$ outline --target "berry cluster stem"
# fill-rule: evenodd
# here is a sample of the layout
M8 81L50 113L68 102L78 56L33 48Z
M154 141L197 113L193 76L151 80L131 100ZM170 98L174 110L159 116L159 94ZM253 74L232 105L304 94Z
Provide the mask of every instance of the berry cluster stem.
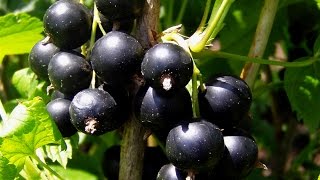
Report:
M198 78L200 75L200 70L199 70L194 62L193 60L194 66L192 77L192 103L193 113L193 117L196 118L200 117L200 111L198 99Z
M94 5L94 15L92 25L91 35L89 45L89 49L87 55L88 58L90 53L95 43L95 41L97 26L99 26L99 27L102 32L104 36L106 33L103 28L101 24L101 23L98 10L95 2ZM91 83L91 87L94 88L95 88L95 86L96 80L95 82L96 77L96 73L93 71Z

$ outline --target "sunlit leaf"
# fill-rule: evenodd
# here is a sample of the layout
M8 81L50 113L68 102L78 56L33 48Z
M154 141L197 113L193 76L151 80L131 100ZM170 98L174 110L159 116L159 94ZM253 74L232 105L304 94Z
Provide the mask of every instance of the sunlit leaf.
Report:
M66 169L68 161L68 160L72 158L72 154L74 146L75 147L77 147L79 139L79 138L78 134L75 135L67 139L65 139L66 147L61 146L63 145L57 146L53 146L49 145L45 146L45 150L46 154L53 162L57 161L60 165Z
M0 132L0 151L1 155L8 159L10 163L15 165L20 171L25 163L26 158L29 156L34 156L36 149L45 145L50 144L55 144L59 145L62 137L54 122L50 118L45 105L43 101L39 98L34 98L33 100L20 103L12 112L9 117L7 121L3 123L3 126Z
M46 88L46 83L43 81L39 81L37 77L32 71L30 68L25 68L15 72L12 78L12 82L15 87L18 91L21 96L26 99L31 99L37 96L39 96L46 100L48 97L45 90Z
M42 22L38 19L29 15L22 13L24 14L8 14L4 16L0 17L0 65L5 55L18 54L28 53L36 42L38 42L44 36L40 34L43 30Z

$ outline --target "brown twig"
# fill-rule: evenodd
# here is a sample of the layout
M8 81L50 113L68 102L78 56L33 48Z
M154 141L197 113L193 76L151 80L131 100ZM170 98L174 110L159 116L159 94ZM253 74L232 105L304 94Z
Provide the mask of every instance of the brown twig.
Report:
M143 138L146 131L134 116L132 113L129 119L125 124L123 133L121 149L120 157L120 161L119 180L138 180L142 179L143 166L144 150L146 142ZM136 36L139 41L146 50L156 43L156 40L154 39L153 32L156 32L158 24L159 19L160 5L160 0L146 0L142 16L137 19L137 29ZM134 79L133 85L130 88L131 97L134 97L137 91L141 85L142 80L137 75Z

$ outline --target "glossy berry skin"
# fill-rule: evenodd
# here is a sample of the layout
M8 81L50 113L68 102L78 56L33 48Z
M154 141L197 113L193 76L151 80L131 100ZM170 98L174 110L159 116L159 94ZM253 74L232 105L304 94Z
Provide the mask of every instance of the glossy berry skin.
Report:
M69 137L73 135L77 132L77 130L73 125L71 122L71 121L69 113L69 107L72 101L60 98L59 98L49 102L46 107L48 112L50 116L55 122L59 130L63 137Z
M92 75L92 70L90 64L86 61L82 55L73 51L66 51L64 52L60 52L53 56L48 66L48 72L50 81L54 88L65 94L69 95L73 95L80 91L89 87Z
M90 37L91 31L92 18L89 10L85 6L74 0L61 0L56 2L49 7L44 15L43 19L44 25L44 31L50 38L54 44L62 49L74 49L79 47L87 41L88 41Z
M234 135L230 135L224 136L225 149L223 157L217 166L215 170L217 177L231 179L240 179L244 178L249 175L252 170L253 169L258 157L258 150L257 145L254 140L250 137L244 136Z
M210 81L206 84L206 88L205 92L199 92L199 100L200 112L201 116L209 120L218 126L223 129L230 128L237 125L247 114L250 108L252 100L252 96L251 91L248 85L241 79L237 77L233 76L219 76Z
M129 35L122 32L117 31L113 31L108 33L104 36L97 40L92 50L90 58L92 66L96 73L99 78L105 82L118 85L129 81L133 74L139 71L140 66L142 59L143 53L143 49L139 42L133 37Z
M135 101L135 114L136 116L144 126L148 128L158 136L163 134L164 137L166 137L171 128L172 128L182 120L192 118L192 109L191 98L189 92L184 88L178 90L177 93L168 95L159 93L151 87L146 86L140 89L136 96Z
M107 18L112 21L122 19L127 19L134 18L139 15L142 11L145 0L95 0L98 10Z
M166 146L166 153L168 158L171 163L179 169L186 170L199 171L197 172L205 171L214 167L218 162L222 158L224 150L224 145L223 136L221 130L216 126L209 122L203 120L190 123L185 123L175 127L169 133L167 137Z
M92 135L101 135L109 131L115 130L120 127L123 123L126 117L126 112L116 100L116 99L107 92L102 90L96 89L85 89L76 94L71 103L69 111L71 117L71 121L74 126L80 131L87 134Z
M59 48L54 45L55 44L49 43L46 44L41 41L40 41L34 45L30 52L28 60L29 62L29 66L34 73L40 78L45 80L49 80L48 73L48 65L52 57L58 52L59 52Z
M178 169L172 164L167 164L163 166L162 166L158 173L157 178L157 180L185 180L187 176L187 173L183 172L183 171Z
M169 91L180 88L185 87L188 82L189 82L193 72L193 64L191 56L181 47L175 44L171 43L161 43L154 46L147 51L142 62L141 66L141 70L144 77L147 82L154 88L161 91Z

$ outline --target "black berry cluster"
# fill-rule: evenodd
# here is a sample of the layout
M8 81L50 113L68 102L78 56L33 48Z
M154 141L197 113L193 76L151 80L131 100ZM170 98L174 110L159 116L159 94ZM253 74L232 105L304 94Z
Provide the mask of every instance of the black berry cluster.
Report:
M90 46L85 46L90 38L93 18L92 11L77 1L69 0L60 0L50 6L44 16L44 30L47 38L34 46L29 57L30 68L41 78L50 82L53 89L52 99L46 107L50 115L55 122L63 137L70 137L78 131L91 135L100 135L119 128L128 118L132 110L136 118L152 133L165 143L165 153L170 163L161 168L156 179L180 179L185 177L204 179L220 178L225 179L240 179L247 176L251 171L257 159L257 146L253 138L245 132L236 127L240 121L248 115L252 99L251 91L245 82L239 78L232 76L219 76L206 83L205 90L199 88L199 102L200 116L195 119L190 94L186 88L194 72L194 64L191 54L180 46L174 43L159 43L145 51L137 39L130 34L135 19L142 11L145 0L95 0L101 22L107 33L104 35L97 29L96 40L92 48L82 54L78 50ZM132 84L137 76L143 82L137 94L130 92Z
M157 179L184 179L188 177L199 179L242 179L249 175L257 161L258 149L253 137L243 130L236 127L240 121L248 116L249 111L252 99L251 91L247 84L240 78L233 76L223 75L225 76L218 76L207 82L205 86L205 90L199 90L198 97L201 118L193 119L179 118L177 125L169 131L166 141L166 154L171 164L167 164L160 169Z
M144 53L141 45L133 36L129 35L132 29L135 18L141 13L145 0L133 1L122 0L116 1L96 1L97 8L100 12L99 16L102 26L107 34L103 36L100 30L96 31L96 41L92 49L88 51L84 51L85 57L81 52L81 46L88 47L88 42L91 36L93 17L93 10L88 9L87 7L74 0L60 0L51 5L47 10L43 18L44 26L44 31L47 37L35 45L30 52L29 61L30 67L38 77L44 80L49 81L53 90L52 97L52 101L48 103L47 108L50 115L57 125L63 137L70 137L78 131L91 135L100 135L118 128L123 124L128 117L130 109L130 104L127 88L132 80L133 75L140 73L140 68ZM94 71L98 77L92 76ZM101 86L98 88L92 88L95 86Z

